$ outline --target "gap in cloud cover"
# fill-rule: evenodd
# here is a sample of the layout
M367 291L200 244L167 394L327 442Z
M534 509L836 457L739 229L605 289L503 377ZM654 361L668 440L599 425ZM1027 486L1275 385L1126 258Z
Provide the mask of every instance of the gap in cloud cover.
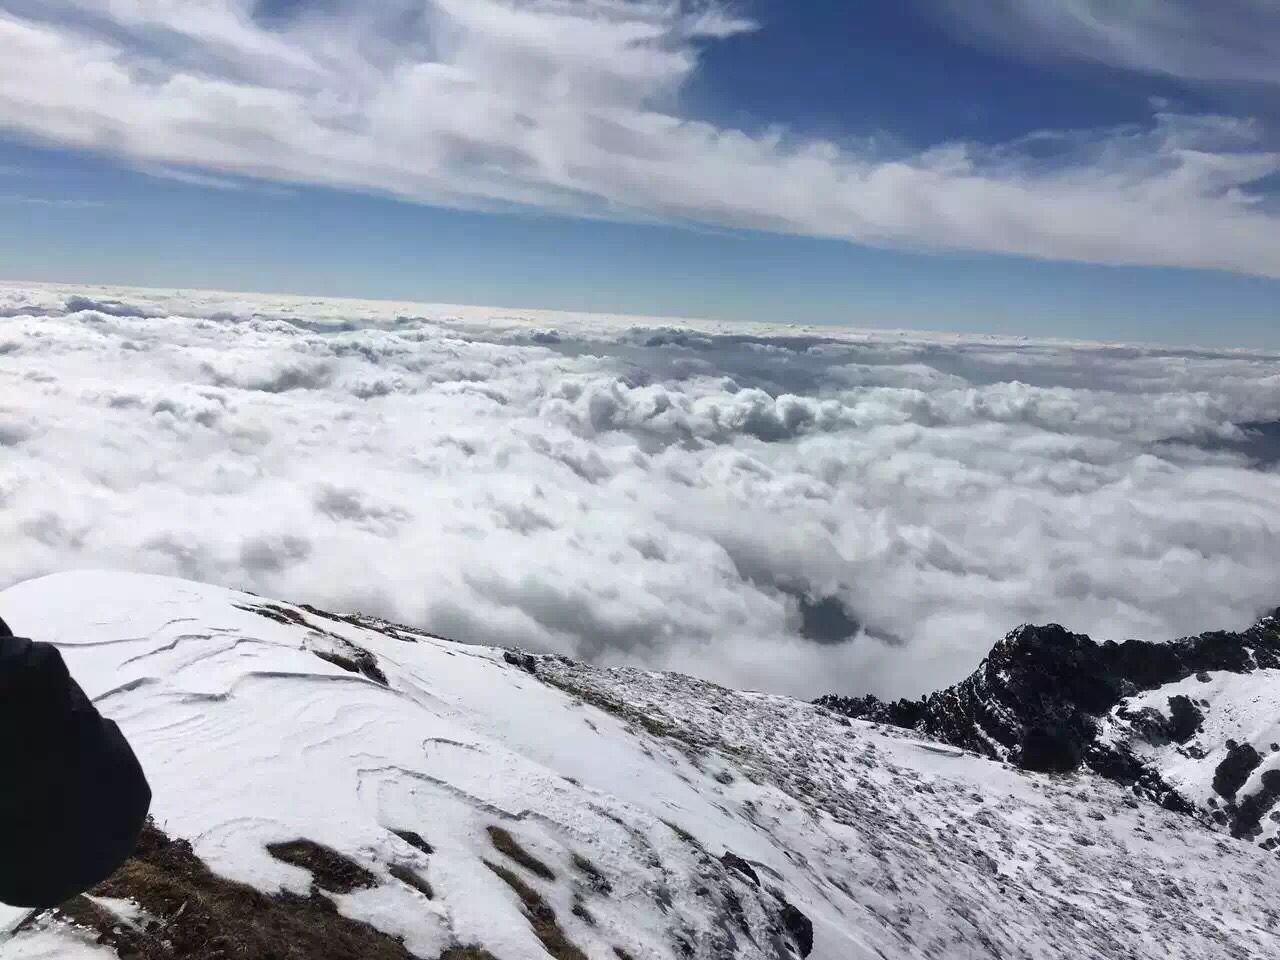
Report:
M1167 638L1204 629L1242 626L1280 602L1280 473L1256 444L1280 418L1277 354L751 325L747 327L394 303L103 288L0 286L0 443L4 448L1 584L78 566L134 569L198 579L341 610L363 610L464 640L555 651L600 662L679 670L731 684L810 696L832 690L913 696L965 676L1003 633L1019 623L1057 621L1100 638Z

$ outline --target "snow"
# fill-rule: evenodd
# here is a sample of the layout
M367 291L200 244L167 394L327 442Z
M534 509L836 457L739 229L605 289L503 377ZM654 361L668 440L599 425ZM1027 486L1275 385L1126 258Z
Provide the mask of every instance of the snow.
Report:
M523 876L553 907L567 935L593 960L607 960L618 945L640 960L671 957L682 938L699 958L778 958L770 932L783 897L814 922L813 959L1122 957L1275 957L1280 882L1274 856L1132 797L1092 775L1042 777L777 695L737 692L682 676L625 668L604 670L550 657L537 658L536 676L505 660L503 651L342 621L235 591L155 576L83 571L30 581L0 593L0 610L17 632L56 643L87 692L126 731L152 781L156 822L171 836L187 838L215 872L266 890L308 891L308 873L268 856L266 844L303 837L330 846L376 874L377 887L333 897L342 913L403 937L413 954L432 959L452 943L480 943L502 960L544 955L513 894L483 863L501 860L485 830L500 825L557 874L554 882ZM98 956L74 930L54 926L21 933L0 947L2 957ZM312 650L352 644L376 656L388 687L322 659ZM395 863L409 863L429 879L437 895L429 901L389 876ZM575 853L592 860L613 890L594 894L572 864ZM750 861L763 883L759 889L719 862L727 850ZM435 847L428 857L390 831L415 830ZM595 926L572 913L575 896L586 897ZM724 890L742 902L736 926L725 911Z
M62 927L58 928L39 928L23 934L11 942L3 944L3 953L6 960L116 960L115 951L95 944L82 932Z
M1105 722L1102 736L1112 742L1123 742L1157 770L1172 787L1207 813L1223 802L1212 786L1216 769L1228 754L1228 742L1251 745L1263 759L1236 794L1239 799L1254 793L1261 787L1263 774L1280 767L1280 669L1257 669L1247 673L1215 671L1168 684L1126 699L1114 709ZM1187 743L1153 743L1131 733L1117 711L1151 709L1168 716L1170 698L1183 695L1193 701L1203 716L1202 726ZM1262 842L1280 835L1280 822L1265 816L1255 841Z
M88 900L117 918L125 925L137 928L144 928L147 923L155 919L136 902L126 899L86 895Z

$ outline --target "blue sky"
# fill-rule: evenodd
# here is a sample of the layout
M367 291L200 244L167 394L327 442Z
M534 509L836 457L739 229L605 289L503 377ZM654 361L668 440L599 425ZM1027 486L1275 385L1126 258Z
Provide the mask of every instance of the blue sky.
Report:
M124 0L106 14L88 0L0 0L0 276L404 298L514 306L1280 347L1280 116L1280 9L1268 0L1138 5L1120 15L1101 0L1013 0L685 4L655 0L388 0L372 13L354 0L218 0L160 5Z

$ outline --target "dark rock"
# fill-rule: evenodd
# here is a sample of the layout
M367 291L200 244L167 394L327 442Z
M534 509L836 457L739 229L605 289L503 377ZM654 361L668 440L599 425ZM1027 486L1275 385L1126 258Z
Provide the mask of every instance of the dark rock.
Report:
M312 650L314 655L348 672L358 673L384 687L389 686L387 678L380 667L377 659L370 651L337 637L346 653L330 650Z
M1232 741L1228 741L1229 750L1227 755L1214 770L1213 788L1218 794L1229 799L1234 798L1239 788L1245 784L1253 770L1261 763L1262 757L1251 744L1236 744Z
M1136 694L1194 676L1208 682L1212 671L1250 672L1258 668L1280 668L1280 624L1266 618L1242 633L1212 632L1164 643L1135 640L1099 643L1055 625L1018 627L996 645L974 673L956 685L917 700L882 701L873 696L820 698L816 704L846 716L908 728L945 743L1040 772L1063 773L1085 765L1172 810L1194 814L1197 808L1126 746L1097 743L1099 721L1113 710L1134 736L1155 744L1188 742L1202 729L1204 713L1189 696L1169 697L1169 717L1154 709L1127 710L1123 702ZM1202 750L1197 744L1185 749L1190 757ZM1231 780L1229 763L1224 783Z
M529 654L512 651L504 651L503 657L506 662L536 676L537 670L537 662L535 657Z
M749 862L731 851L727 851L721 858L722 864L727 868L735 871L742 875L754 885L760 887L760 881L757 873Z
M1116 710L1116 715L1126 722L1135 735L1153 745L1164 745L1172 740L1170 721L1156 709L1149 707L1131 711L1123 702Z
M1072 730L1062 726L1053 727L1039 726L1027 731L1017 752L1017 760L1024 769L1040 772L1062 773L1072 771L1078 768L1083 758L1083 751L1081 741Z
M793 940L802 958L806 957L811 953L813 946L813 925L811 920L801 911L789 902L783 901L781 919L788 936Z
M959 684L919 701L884 703L873 698L824 698L818 703L839 712L914 729L942 741L1000 759L1010 759L1029 768L1059 772L1077 768L1096 732L1096 718L1120 700L1124 675L1112 669L1103 648L1085 636L1070 633L1057 624L1043 627L1022 626L996 645L974 674Z
M1199 708L1185 695L1176 695L1168 699L1171 717L1167 727L1170 738L1177 743L1185 743L1203 727L1203 715Z
M1280 800L1280 770L1273 769L1265 772L1261 775L1262 784L1259 790L1241 800L1236 811L1235 821L1232 826L1232 834L1238 837L1256 834L1262 819Z

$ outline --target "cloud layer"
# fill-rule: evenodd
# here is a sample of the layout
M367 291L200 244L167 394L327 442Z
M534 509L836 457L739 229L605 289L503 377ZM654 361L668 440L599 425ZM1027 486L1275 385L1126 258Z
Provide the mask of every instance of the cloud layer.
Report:
M579 216L692 222L841 238L910 248L988 251L1078 261L1200 267L1280 277L1280 215L1252 186L1280 171L1280 155L1264 148L1261 131L1247 119L1159 113L1146 128L1042 132L1003 147L944 142L924 151L889 153L875 146L799 138L784 130L740 131L682 116L678 92L698 68L699 49L755 26L701 0L390 0L384 3L253 4L237 0L0 0L0 128L38 140L106 152L149 171L226 186L243 177L371 191L431 204L498 210L535 208Z
M1060 621L1100 637L1161 637L1242 624L1280 602L1280 480L1272 437L1280 417L1280 359L1273 355L775 327L726 327L401 304L52 287L0 287L1 586L55 570L98 566L174 574L342 609L362 609L466 640L522 645L596 660L694 672L723 682L807 695L834 690L914 695L965 675L1003 632L1022 621Z

